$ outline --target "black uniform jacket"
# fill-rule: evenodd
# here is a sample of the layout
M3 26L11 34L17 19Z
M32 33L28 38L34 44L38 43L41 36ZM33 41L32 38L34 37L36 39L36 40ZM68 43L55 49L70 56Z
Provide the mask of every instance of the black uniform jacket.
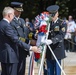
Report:
M23 48L23 50L27 49L28 51L30 47L31 46L25 43L20 40L19 39L18 37L14 32L11 26L7 21L3 20L1 20L0 25L0 62L7 63L18 63L19 59L19 55L17 54L19 54L18 47L19 46Z
M66 24L65 24L59 19L55 22L57 23L52 24L54 25L50 24L50 30L51 32L49 34L48 39L51 39L53 43L49 46L52 48L52 49L58 60L59 59L63 59L65 57L64 44L64 38L66 31ZM46 53L46 58L49 59L53 59L54 61L54 58L49 49L50 48L47 48Z

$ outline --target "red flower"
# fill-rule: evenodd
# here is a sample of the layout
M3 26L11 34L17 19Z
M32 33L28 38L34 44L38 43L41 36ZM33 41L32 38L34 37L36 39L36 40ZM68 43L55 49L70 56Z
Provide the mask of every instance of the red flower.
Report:
M39 59L40 57L40 53L35 53L34 51L35 59Z
M46 27L46 25L42 25L39 29L39 33L40 32L46 33L47 32Z

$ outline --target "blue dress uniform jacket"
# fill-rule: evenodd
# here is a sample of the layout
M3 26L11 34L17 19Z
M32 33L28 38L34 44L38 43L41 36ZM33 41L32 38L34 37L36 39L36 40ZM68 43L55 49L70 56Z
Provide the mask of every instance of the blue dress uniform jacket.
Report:
M18 21L16 18L14 18L11 23L10 23L13 28L14 31L18 37L21 37L25 39L24 43L25 42L28 43L28 37L27 37L29 33L29 29L25 26L25 21L21 18L20 17ZM24 59L29 53L29 51L25 51L24 49L23 52L21 47L19 47L19 52L20 54L19 55L21 59Z
M21 41L28 43L29 42L28 37L27 37L29 33L29 29L25 26L25 21L21 18L18 19L18 21L16 17L15 16L11 23L11 27L12 26L14 31L19 38L23 39L25 39ZM25 74L25 70L26 60L27 55L29 55L29 51L21 50L23 49L19 46L18 45L19 53L19 57L18 70L18 75L24 75Z
M27 37L29 33L29 29L26 27L25 22L22 18L18 18L20 19L18 20L15 18L14 18L11 23L12 26L15 31L15 32L17 35L27 39L29 38ZM23 32L22 33L22 31L23 31Z
M1 20L0 25L0 62L7 63L18 63L19 59L19 55L17 54L19 54L18 50L18 46L22 47L24 51L24 49L25 49L29 50L30 46L31 45L28 45L20 40L19 41L18 35L17 37L13 30L11 26L7 21L3 20Z
M50 46L55 54L58 60L59 58L59 60L65 58L64 44L64 38L66 31L66 25L64 24L63 23L59 18L56 22L57 23L52 24L54 25L50 24L50 30L51 32L49 34L48 39L51 39L53 43L50 45ZM49 49L50 48L47 48L46 53L46 57L47 59L51 59L54 60L54 58L51 53Z

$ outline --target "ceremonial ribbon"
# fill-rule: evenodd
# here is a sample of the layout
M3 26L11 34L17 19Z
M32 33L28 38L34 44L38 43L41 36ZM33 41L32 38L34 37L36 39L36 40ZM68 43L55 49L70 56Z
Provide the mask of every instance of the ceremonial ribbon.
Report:
M28 75L34 75L33 71L34 73L34 52L32 52L30 59L29 67L29 71Z

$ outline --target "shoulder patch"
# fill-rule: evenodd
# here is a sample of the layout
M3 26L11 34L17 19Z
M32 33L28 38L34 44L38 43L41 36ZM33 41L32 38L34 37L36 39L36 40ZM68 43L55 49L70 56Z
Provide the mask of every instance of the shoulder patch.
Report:
M64 32L65 32L65 28L64 26L61 30Z

